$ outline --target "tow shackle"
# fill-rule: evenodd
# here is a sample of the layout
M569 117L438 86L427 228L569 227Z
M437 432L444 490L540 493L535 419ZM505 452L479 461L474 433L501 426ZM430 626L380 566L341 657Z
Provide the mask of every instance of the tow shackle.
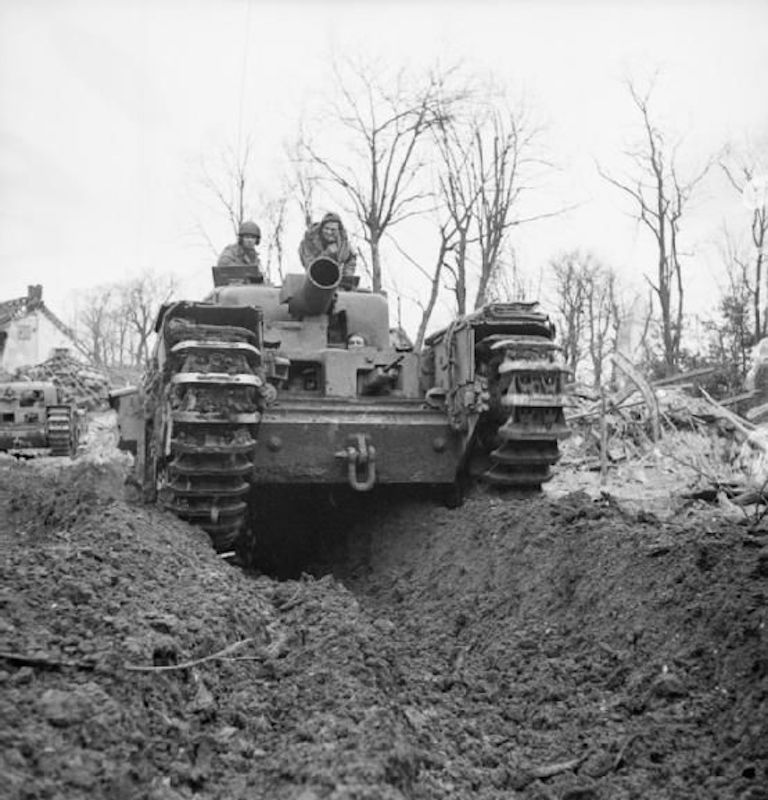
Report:
M337 452L334 456L347 461L347 479L349 484L354 490L362 492L372 490L376 480L376 451L374 446L368 443L367 438L364 434L357 434L351 438L346 448Z

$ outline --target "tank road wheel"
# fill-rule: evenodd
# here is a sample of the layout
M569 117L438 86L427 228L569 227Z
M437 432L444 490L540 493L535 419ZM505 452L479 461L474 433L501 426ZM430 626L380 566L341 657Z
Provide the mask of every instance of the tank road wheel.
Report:
M245 329L235 336L231 327L227 329L226 341L216 339L216 326L200 326L196 332L199 338L170 342L170 365L165 392L168 399L167 428L161 448L163 465L158 476L158 496L161 504L181 518L205 529L219 553L235 549L247 532L249 479L252 472L257 430L261 415L263 379L259 373L260 353L253 341L253 334Z
M47 422L48 440L52 456L65 456L74 457L77 449L77 430L71 406L52 406L47 409Z
M558 442L569 435L563 412L563 382L567 371L554 357L556 347L549 338L542 336L498 337L484 343L489 346L490 357L488 364L490 410L481 421L480 441L485 463L482 479L490 484L528 489L540 489L541 485L552 477L551 468L560 458Z

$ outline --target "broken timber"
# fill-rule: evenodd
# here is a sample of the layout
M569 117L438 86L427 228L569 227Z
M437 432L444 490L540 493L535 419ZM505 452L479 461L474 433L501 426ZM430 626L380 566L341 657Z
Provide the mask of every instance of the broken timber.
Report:
M635 367L627 357L619 351L614 351L610 357L612 361L635 385L642 395L649 410L651 426L651 431L652 439L655 443L660 437L659 409L657 398L651 386Z

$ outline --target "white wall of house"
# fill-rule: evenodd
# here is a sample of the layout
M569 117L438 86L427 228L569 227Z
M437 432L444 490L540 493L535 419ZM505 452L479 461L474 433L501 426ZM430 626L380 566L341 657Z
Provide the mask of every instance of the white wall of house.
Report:
M55 348L65 347L70 349L72 355L76 355L75 347L71 339L65 334L39 310L34 310L22 318L10 321L3 329L8 333L3 350L0 354L0 366L9 373L19 367L38 364L50 358Z

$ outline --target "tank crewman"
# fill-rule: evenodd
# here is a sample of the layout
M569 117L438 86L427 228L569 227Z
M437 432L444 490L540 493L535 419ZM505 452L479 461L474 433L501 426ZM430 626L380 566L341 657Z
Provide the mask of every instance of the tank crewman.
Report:
M353 333L348 336L347 341L347 349L361 349L365 347L366 343L365 338L361 334L357 333Z
M313 223L306 231L299 248L299 254L301 262L305 269L318 257L327 257L336 261L341 269L342 283L347 282L354 276L356 265L356 255L350 246L347 234L340 217L334 213L326 213L319 223Z
M241 223L238 230L238 241L225 247L218 260L217 266L232 266L255 267L257 277L255 282L260 283L264 281L259 255L256 248L261 238L261 232L259 227L255 222L248 220Z

